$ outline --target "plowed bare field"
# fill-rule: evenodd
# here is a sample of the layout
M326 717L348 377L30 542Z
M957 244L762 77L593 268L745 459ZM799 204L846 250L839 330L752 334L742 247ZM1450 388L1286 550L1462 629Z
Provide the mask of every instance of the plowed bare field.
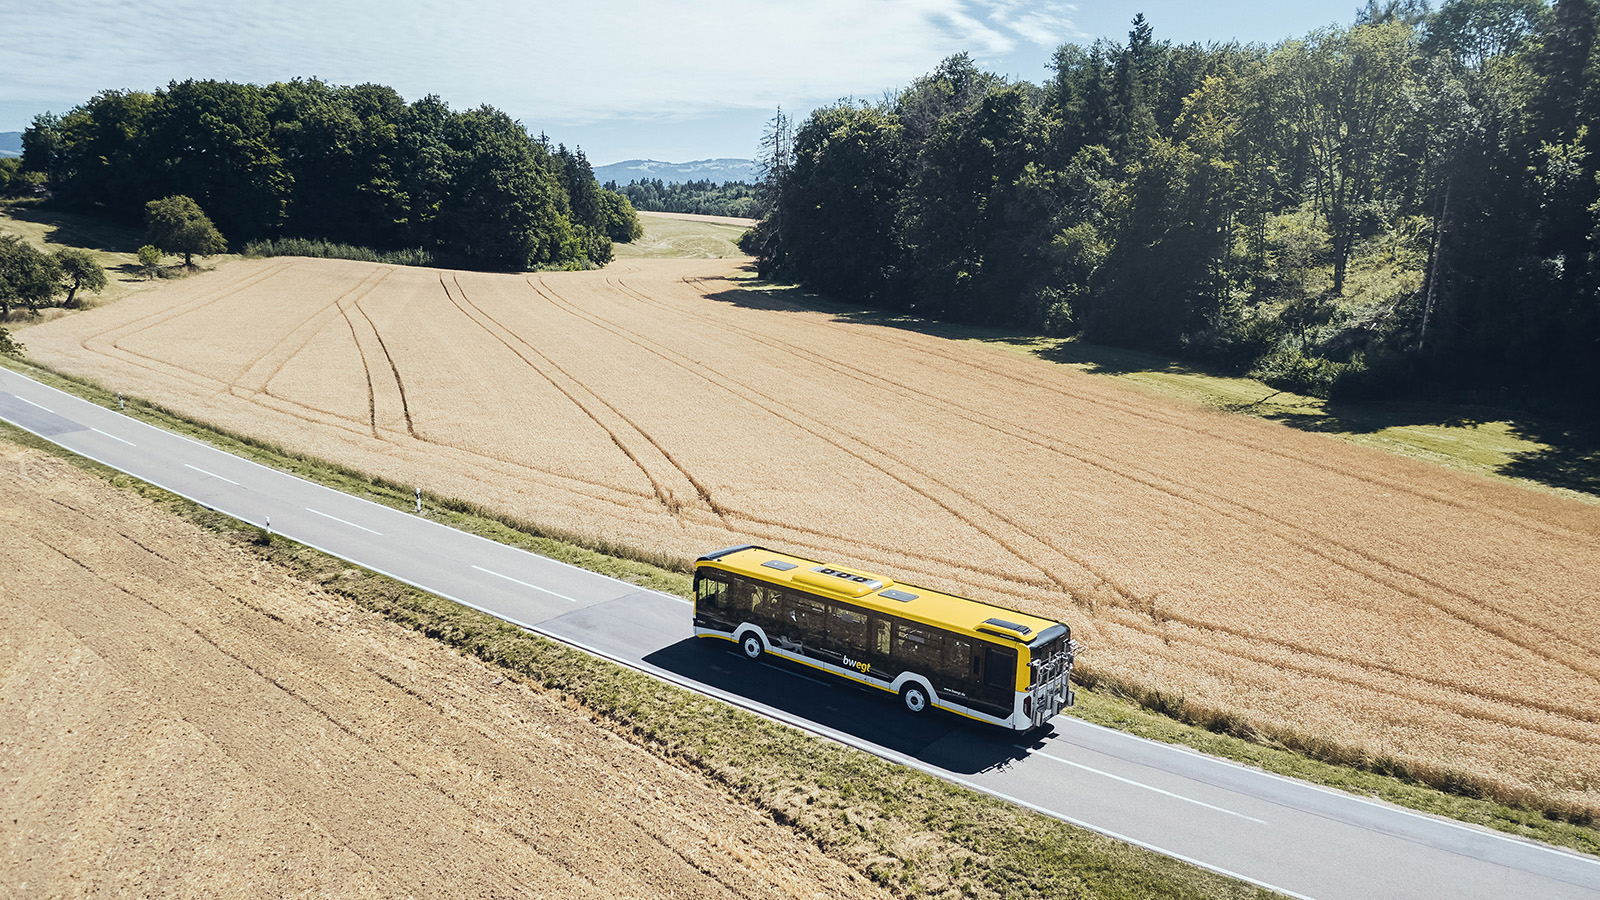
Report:
M494 669L301 582L197 527L53 458L0 441L0 818L0 896L568 898L884 897L880 889L700 777L678 770L594 724L552 696L497 677Z
M1444 470L1251 419L1210 413L1012 353L789 306L727 280L738 260L631 260L594 272L519 276L398 269L349 261L249 260L21 334L39 360L240 432L567 531L681 557L733 543L764 542L1070 621L1099 670L1278 726L1399 757L1478 773L1550 797L1600 806L1600 508Z

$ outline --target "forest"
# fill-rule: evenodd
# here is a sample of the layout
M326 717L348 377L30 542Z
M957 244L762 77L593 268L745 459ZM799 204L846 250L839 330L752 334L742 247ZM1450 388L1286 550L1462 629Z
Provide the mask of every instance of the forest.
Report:
M420 250L441 262L486 269L575 268L604 264L612 257L612 241L631 241L639 226L628 200L599 186L583 153L530 136L522 125L489 105L458 113L432 95L408 104L391 88L379 85L334 86L312 78L266 85L189 80L152 92L107 90L63 115L40 115L23 134L22 173L41 173L53 202L137 223L150 200L175 195L191 196L233 245L296 237L386 251Z
M1419 0L1370 0L1351 26L1325 28L1275 45L1172 44L1139 15L1124 41L1060 46L1045 83L1011 82L958 55L881 102L840 101L793 123L780 114L769 124L762 159L767 216L745 241L765 274L782 274L816 290L895 313L1025 329L1177 355L1256 375L1276 386L1337 398L1385 396L1419 387L1516 385L1592 398L1600 365L1600 146L1600 66L1596 57L1596 11L1588 0L1450 0L1435 10Z
M744 218L758 218L761 212L760 201L754 186L739 181L720 183L709 180L667 183L658 178L629 181L627 185L618 187L616 182L607 182L605 189L622 193L635 209L659 212L725 216Z

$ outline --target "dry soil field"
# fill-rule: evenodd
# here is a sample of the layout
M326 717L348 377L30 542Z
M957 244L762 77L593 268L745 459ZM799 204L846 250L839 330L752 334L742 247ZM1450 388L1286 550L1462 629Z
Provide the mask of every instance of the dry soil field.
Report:
M583 714L434 642L301 582L214 536L59 460L0 441L0 819L0 897L499 897L616 898L880 897L879 890L763 815L591 723Z
M240 262L20 334L39 360L243 433L568 531L681 557L733 543L760 541L1070 621L1099 670L1281 726L1405 758L1469 770L1555 798L1600 805L1600 509L1247 419L1188 407L1030 358L793 307L728 281L739 260L626 260L597 272L503 275L393 268L353 262L275 259Z

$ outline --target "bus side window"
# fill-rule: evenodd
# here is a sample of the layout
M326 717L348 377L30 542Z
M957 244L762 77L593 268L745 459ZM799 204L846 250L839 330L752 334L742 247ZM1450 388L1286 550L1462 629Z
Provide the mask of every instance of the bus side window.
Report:
M845 652L859 656L869 652L868 616L861 611L843 604L831 604L831 614L828 624L828 631L830 642L839 645Z
M891 654L891 638L893 627L893 621L876 616L872 616L873 638L872 650L881 658L889 658Z
M1015 690L1017 657L1014 651L988 647L985 654L984 667L984 687L997 691L1011 692Z
M823 601L803 595L794 595L790 598L790 616L798 634L813 637L819 640L824 639L827 633L828 623L827 608Z
M973 641L967 638L951 634L946 640L944 664L941 670L946 676L959 682L975 683L979 680L981 672L980 659Z
M723 608L729 612L735 614L742 615L750 611L751 603L752 585L747 581L735 578L727 590Z
M729 600L728 584L719 579L708 576L702 576L697 585L697 598L704 607L711 610L720 610L728 608Z
M780 595L776 589L762 584L748 584L746 588L749 596L749 606L752 621L763 622L781 619L780 606Z
M895 641L895 657L905 665L914 667L921 672L938 671L942 655L942 633L934 629L923 626L906 623L899 623L896 630Z

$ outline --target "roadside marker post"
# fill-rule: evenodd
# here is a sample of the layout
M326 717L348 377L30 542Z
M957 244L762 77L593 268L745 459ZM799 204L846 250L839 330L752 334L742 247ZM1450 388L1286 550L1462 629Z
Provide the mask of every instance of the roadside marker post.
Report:
M415 489L416 495L416 513L420 515L422 512L422 503L420 493L420 487Z

